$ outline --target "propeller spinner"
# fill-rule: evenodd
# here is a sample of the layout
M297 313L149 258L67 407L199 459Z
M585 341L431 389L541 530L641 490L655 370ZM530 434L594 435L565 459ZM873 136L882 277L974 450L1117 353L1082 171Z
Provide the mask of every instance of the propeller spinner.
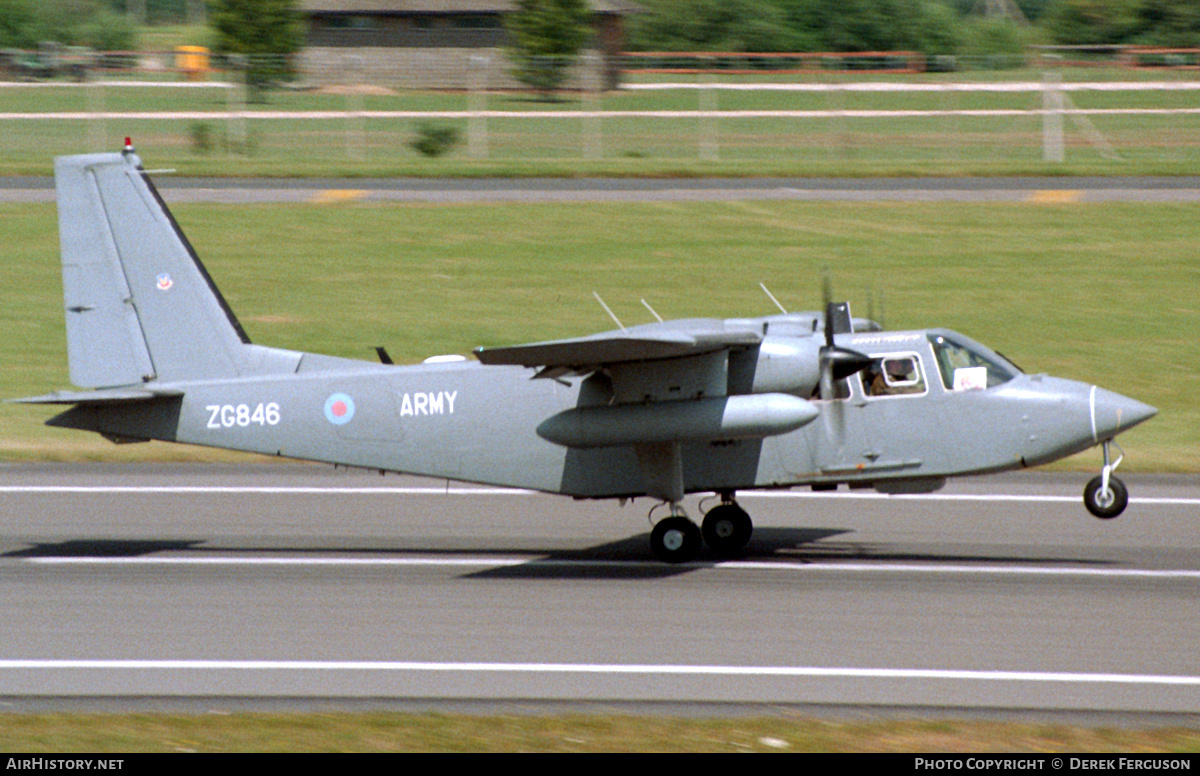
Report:
M873 360L862 352L834 345L834 335L853 332L848 302L827 302L825 312L824 332L825 344L820 350L820 360L821 374L820 381L821 399L828 400L835 398L834 383L857 373L872 364Z

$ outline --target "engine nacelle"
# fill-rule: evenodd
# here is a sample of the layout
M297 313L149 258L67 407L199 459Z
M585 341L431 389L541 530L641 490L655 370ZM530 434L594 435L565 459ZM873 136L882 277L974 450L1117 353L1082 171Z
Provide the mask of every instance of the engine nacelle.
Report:
M805 397L812 396L820 381L820 339L813 337L766 336L758 347L730 354L729 363L730 393L785 393Z

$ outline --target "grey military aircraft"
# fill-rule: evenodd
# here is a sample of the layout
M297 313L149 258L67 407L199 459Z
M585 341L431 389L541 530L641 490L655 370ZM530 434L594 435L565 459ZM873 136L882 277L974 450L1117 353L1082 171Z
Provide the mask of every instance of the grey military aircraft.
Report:
M1093 385L1023 372L1006 358L961 334L946 330L886 331L835 302L816 313L784 313L755 318L673 320L570 339L475 350L476 360L440 356L418 365L393 365L381 349L379 363L252 345L127 142L124 152L58 158L55 166L70 380L79 388L16 401L72 405L47 424L97 432L116 442L163 440L563 494L579 499L653 498L651 549L664 562L695 560L705 544L717 556L737 554L750 539L753 522L734 497L739 490L804 486L827 491L843 485L894 494L935 491L950 477L1035 466L1100 445L1104 467L1083 491L1086 508L1103 519L1122 513L1128 497L1109 452L1115 436L1156 414L1152 407ZM715 494L699 526L688 517L681 503L689 492Z

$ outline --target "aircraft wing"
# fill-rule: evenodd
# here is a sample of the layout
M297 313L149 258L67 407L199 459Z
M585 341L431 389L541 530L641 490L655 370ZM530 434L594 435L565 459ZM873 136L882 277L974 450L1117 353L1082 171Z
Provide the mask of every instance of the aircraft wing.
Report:
M691 319L634 327L581 337L494 348L477 348L474 352L480 362L487 365L515 365L573 371L582 373L610 364L648 361L686 357L737 347L750 347L761 343L763 334L759 328L728 326L727 322L713 319Z

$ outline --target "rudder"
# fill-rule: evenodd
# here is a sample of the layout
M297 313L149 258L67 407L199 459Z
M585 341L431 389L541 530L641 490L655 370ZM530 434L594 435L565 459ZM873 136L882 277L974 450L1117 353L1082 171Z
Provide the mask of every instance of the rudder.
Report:
M55 164L69 362L71 383L83 387L103 388L161 381L216 379L240 375L249 340L132 152L59 157Z

